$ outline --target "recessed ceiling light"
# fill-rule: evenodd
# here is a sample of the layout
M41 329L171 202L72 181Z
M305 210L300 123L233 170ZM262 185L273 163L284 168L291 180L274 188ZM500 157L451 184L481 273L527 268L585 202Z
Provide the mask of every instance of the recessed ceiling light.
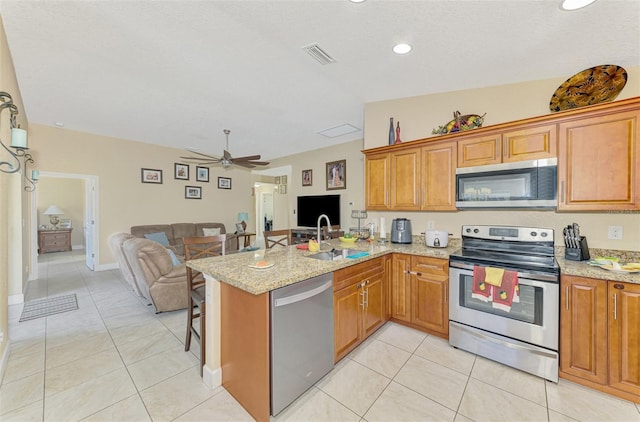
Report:
M349 0L350 2L357 3L361 3L367 0Z
M561 4L561 8L568 11L575 10L585 7L592 3L596 1L597 0L563 0Z
M56 122L53 124L57 127L64 127L64 123L60 122Z
M398 44L393 47L393 51L397 54L406 54L410 52L412 48L409 44L403 43L399 43L401 44Z

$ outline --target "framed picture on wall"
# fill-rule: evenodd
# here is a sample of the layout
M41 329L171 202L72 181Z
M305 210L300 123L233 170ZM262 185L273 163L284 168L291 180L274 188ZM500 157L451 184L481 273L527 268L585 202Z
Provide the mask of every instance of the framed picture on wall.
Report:
M71 219L60 219L60 221L58 227L61 228L67 229L68 228L72 228L72 224Z
M309 170L302 170L302 186L312 186L312 169L307 169Z
M326 164L326 189L329 190L346 189L346 160L338 160L340 161L328 162Z
M221 189L231 189L231 178L222 177L218 177L218 188Z
M196 181L203 182L209 182L209 168L207 167L196 166Z
M189 165L185 164L178 163L174 163L174 178L176 179L185 180L189 180Z
M201 193L201 189L203 188L196 186L185 186L185 198L188 199L200 199L202 198Z
M157 169L153 169L141 168L141 183L147 183L162 184L162 170Z

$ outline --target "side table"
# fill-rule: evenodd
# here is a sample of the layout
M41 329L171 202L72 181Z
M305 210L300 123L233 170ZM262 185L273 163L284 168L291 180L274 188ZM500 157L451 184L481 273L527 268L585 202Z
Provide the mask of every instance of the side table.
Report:
M71 251L71 234L72 228L60 229L38 230L38 252L41 254L52 252L67 251Z

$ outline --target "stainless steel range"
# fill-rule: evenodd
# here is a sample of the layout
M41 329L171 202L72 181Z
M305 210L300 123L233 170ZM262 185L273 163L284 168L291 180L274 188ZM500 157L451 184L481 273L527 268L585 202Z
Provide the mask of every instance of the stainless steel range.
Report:
M559 306L559 289L560 271L554 256L554 233L552 229L524 227L492 226L466 226L462 226L462 250L450 256L450 326L449 343L453 346L522 370L555 382L558 381Z

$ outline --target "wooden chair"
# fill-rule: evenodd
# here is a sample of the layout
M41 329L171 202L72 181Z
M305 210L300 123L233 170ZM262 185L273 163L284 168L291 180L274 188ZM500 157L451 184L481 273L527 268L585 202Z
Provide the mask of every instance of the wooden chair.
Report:
M322 229L322 235L324 240L333 239L340 238L338 237L344 236L344 231L340 230L340 226L338 225L333 225L331 228L331 232L327 231L327 226L323 226Z
M187 266L187 285L189 296L189 301L187 309L188 317L185 344L185 351L189 351L192 333L199 340L200 344L200 374L203 375L203 367L205 363L206 341L206 307L205 280L202 273ZM225 255L226 235L194 237L184 237L183 239L186 261L215 256ZM193 319L199 318L200 326L198 333L193 326Z
M292 237L290 229L285 229L281 230L269 231L264 231L264 236L266 249L269 249L276 245L284 246L288 246L292 244Z

